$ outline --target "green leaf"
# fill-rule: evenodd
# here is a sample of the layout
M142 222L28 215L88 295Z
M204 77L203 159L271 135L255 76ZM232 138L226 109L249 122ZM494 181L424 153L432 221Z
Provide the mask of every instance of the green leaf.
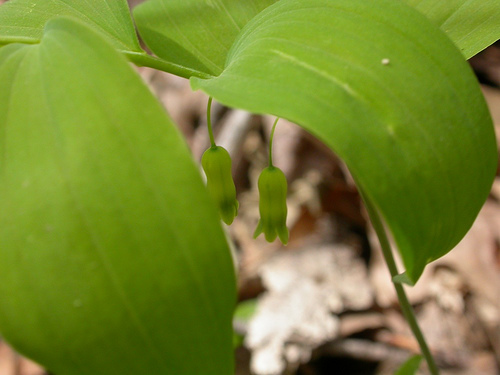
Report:
M278 0L149 0L136 7L133 12L139 32L150 49L159 57L182 66L213 75L219 75L223 70L227 54L237 35L245 24L266 7L276 2Z
M142 52L137 37L126 0L50 0L11 0L0 6L0 45L12 42L38 43L42 37L45 23L54 17L69 16L77 18L92 28L102 33L115 48L127 51Z
M397 275L392 278L392 280L394 283L405 284L410 286L414 286L414 281L409 278L406 272L404 272L402 273Z
M421 355L416 355L409 358L394 374L395 375L415 375L417 372L420 366L420 364L423 358Z
M448 0L444 1L428 0L404 0L410 5L414 7L429 18L433 23L439 27L451 38L467 59L473 56L487 47L496 41L500 39L500 2L497 0Z
M233 374L232 317L235 301L235 280L233 264L215 206L211 201L184 141L157 101L123 57L99 36L82 24L66 19L56 19L48 23L39 45L11 44L0 49L0 156L0 331L21 352L39 362L58 375L217 374Z
M253 299L238 303L233 316L233 320L235 324L248 324L249 321L255 313L257 308L257 299ZM233 344L234 348L238 348L238 347L243 345L244 341L244 335L235 331L233 335Z
M257 303L258 303L257 299L250 299L252 300L248 300L238 303L235 310L234 315L234 319L246 322L248 322L250 319L255 313L257 309Z
M226 68L219 77L205 80L191 77L193 89L201 88L223 104L258 113L268 113L288 119L302 126L322 140L345 161L361 189L383 217L397 244L405 265L408 278L413 282L418 279L427 263L445 254L457 244L471 226L487 196L495 174L497 161L496 143L491 118L475 77L460 53L449 39L423 16L406 4L389 0L281 0L258 15L243 30L229 54Z

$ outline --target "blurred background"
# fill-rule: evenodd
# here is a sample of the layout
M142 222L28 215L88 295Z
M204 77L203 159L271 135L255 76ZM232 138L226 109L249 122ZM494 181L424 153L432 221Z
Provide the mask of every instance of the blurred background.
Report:
M234 243L238 272L239 304L234 318L237 375L257 375L390 374L411 355L418 353L418 346L402 317L387 269L353 181L343 163L323 144L294 124L280 119L274 139L274 163L283 170L289 182L288 221L291 237L286 249L277 241L269 245L260 237L254 241L252 235L258 220L258 194L256 186L259 173L266 166L268 138L274 118L226 108L214 102L212 109L212 119L217 142L228 150L233 159L233 173L240 203L239 215L227 230ZM407 289L422 328L443 374L470 375L500 375L500 178L498 173L488 199L470 232L452 252L430 265L416 287ZM186 80L147 68L137 68L138 72L165 107L184 136L197 162L209 144L205 116L208 97L200 92L192 92ZM500 42L469 60L480 81L500 139ZM47 375L44 370L16 353L0 338L0 375ZM129 0L132 7L141 0Z

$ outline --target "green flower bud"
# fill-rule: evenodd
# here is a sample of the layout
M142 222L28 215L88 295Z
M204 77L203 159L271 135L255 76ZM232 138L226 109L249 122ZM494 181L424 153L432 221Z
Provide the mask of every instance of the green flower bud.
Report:
M222 220L228 225L232 223L238 212L239 204L236 198L236 191L231 172L231 159L229 154L223 147L217 146L212 146L202 155L202 165L207 177L207 188L212 198L218 205Z
M284 173L278 168L271 165L263 170L258 181L258 187L260 196L259 207L261 217L254 233L254 238L264 232L267 242L273 242L278 235L282 243L286 245L289 238L289 232L286 226L287 208L286 204L287 188L287 182Z

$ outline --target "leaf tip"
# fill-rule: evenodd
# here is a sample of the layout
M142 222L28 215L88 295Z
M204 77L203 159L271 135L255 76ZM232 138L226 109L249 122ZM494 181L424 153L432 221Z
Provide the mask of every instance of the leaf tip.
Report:
M392 280L394 283L405 284L413 287L415 285L415 281L408 276L407 272L404 272L393 277Z

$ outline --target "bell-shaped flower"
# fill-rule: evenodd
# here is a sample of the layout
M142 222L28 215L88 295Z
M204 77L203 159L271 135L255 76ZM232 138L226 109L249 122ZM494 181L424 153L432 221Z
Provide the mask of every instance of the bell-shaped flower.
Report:
M287 182L284 173L278 168L271 165L263 170L258 181L258 186L260 197L259 205L260 219L257 227L254 233L254 239L263 232L268 242L272 242L278 237L285 246L289 238L289 232L286 226L287 208L286 202L287 190Z
M229 154L223 147L217 146L212 146L202 155L202 166L205 172L207 179L207 188L212 198L218 206L222 220L228 225L232 223L238 212L239 204L236 198L236 191L231 172L231 159Z

